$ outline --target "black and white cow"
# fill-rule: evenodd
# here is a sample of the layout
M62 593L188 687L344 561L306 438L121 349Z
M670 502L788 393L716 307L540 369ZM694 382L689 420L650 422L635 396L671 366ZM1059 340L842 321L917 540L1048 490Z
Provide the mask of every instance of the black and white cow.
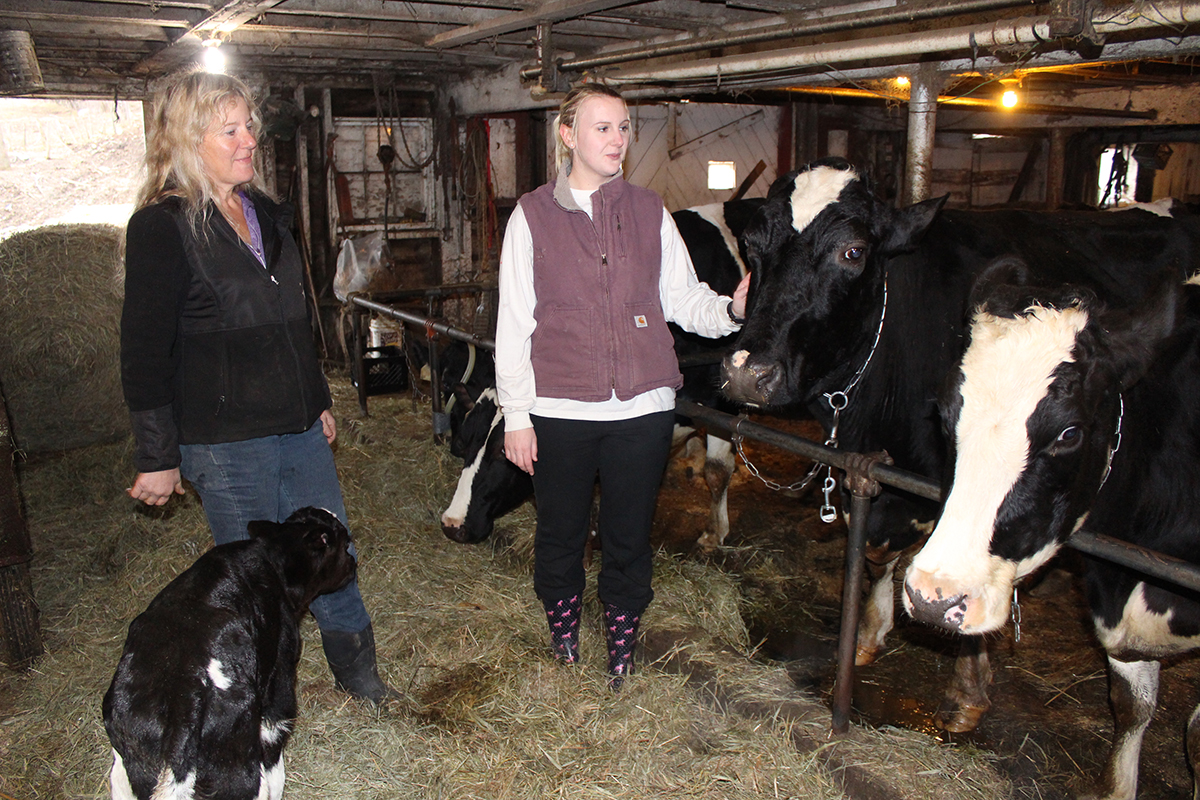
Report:
M280 800L284 783L283 753L297 714L295 679L301 644L298 624L314 597L344 587L355 575L355 562L348 550L351 538L346 528L329 512L305 507L280 524L260 521L249 523L250 540L215 546L166 586L130 625L124 650L102 705L104 722L114 753L110 787L114 800L221 798L228 800Z
M747 322L724 368L731 399L764 408L805 407L831 432L836 418L839 448L853 452L886 451L901 468L940 480L947 448L936 409L937 391L960 356L970 293L977 275L998 256L1018 254L1054 281L1081 281L1106 298L1136 300L1159 268L1173 266L1183 280L1200 242L1193 223L1136 210L1122 212L942 211L944 197L897 210L877 199L850 164L840 159L826 159L776 180L767 202L742 235L742 243L752 277ZM873 581L858 632L858 664L870 663L881 650L894 618L893 572L896 558L928 534L938 504L888 487L875 501L868 525L868 572ZM966 640L947 698L934 720L949 731L973 730L986 708L990 669L982 642Z
M913 617L959 633L984 634L1002 628L1009 616L1015 583L1048 561L1080 526L1200 565L1200 283L1180 287L1173 279L1134 312L1110 311L1086 289L993 285L984 290L970 326L967 347L946 394L942 412L955 455L945 507L932 535L907 570L904 603ZM1103 798L1135 798L1141 740L1155 710L1160 659L1200 647L1200 598L1107 561L1088 559L1087 592L1097 634L1107 653L1116 735L1100 788ZM1200 706L1187 724L1187 750L1194 776L1200 764Z
M495 520L533 497L532 480L503 457L504 422L493 387L473 402L468 393L458 390L459 402L470 410L452 444L451 451L465 460L452 501L442 516L443 532L454 541L469 543L480 542L491 534ZM764 201L760 198L717 203L674 212L673 217L693 261L698 278L720 294L731 295L746 271L738 247L738 235ZM671 324L677 354L681 359L708 354L713 356L712 364L683 367L684 385L678 396L713 407L731 408L719 390L719 355L729 348L734 336L716 340L690 334ZM736 463L730 440L708 434L704 476L712 497L709 526L699 543L703 546L722 545L729 531L727 488ZM676 442L687 439L690 421L678 419Z

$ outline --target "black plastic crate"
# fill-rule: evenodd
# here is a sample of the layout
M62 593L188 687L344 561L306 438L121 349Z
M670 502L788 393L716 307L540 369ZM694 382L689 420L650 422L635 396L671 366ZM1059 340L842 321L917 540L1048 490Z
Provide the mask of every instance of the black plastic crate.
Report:
M365 349L362 364L363 373L366 377L365 386L367 395L385 394L403 391L408 388L409 380L406 359L401 349L394 345L387 345L382 347ZM355 375L354 386L358 387L359 383Z

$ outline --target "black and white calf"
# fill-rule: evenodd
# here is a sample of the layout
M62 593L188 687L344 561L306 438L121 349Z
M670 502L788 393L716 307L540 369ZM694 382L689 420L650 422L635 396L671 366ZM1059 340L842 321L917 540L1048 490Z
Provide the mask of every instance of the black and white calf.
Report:
M747 322L725 367L732 399L764 408L806 407L830 433L836 425L841 450L864 453L886 450L898 467L941 481L947 446L937 414L936 399L945 377L959 360L971 292L977 276L998 256L1019 255L1052 281L1087 284L1107 300L1127 304L1141 295L1159 269L1171 267L1183 281L1200 248L1195 222L1134 210L1118 213L942 210L943 198L897 209L875 197L866 181L843 159L826 159L778 179L741 238L752 277ZM858 634L858 664L868 664L881 651L894 619L893 569L900 554L916 546L931 529L938 505L902 491L888 488L874 502L868 525L868 571L873 580ZM964 642L964 651L936 723L953 732L973 729L989 705L986 693L991 671L981 641Z
M284 786L283 752L296 718L295 676L301 648L298 624L314 597L344 587L355 574L355 561L349 552L350 534L328 511L305 507L281 523L259 521L249 523L250 540L215 546L165 587L130 625L124 650L103 703L104 722L114 753L110 787L115 800L208 800L279 800Z
M503 452L504 424L493 386L473 401L470 392L456 389L460 407L470 409L451 443L451 452L462 457L465 463L452 500L442 517L443 532L455 542L472 543L482 541L492 533L495 519L508 513L533 496L532 479L505 459ZM700 279L720 294L731 295L746 272L736 238L763 201L759 198L707 205L672 213ZM715 340L691 334L671 325L676 351L681 360L704 355L713 356L711 363L683 367L684 385L678 397L725 410L734 409L719 391L719 354L728 349L734 337ZM710 524L698 543L707 547L722 544L729 532L727 490L736 463L730 440L709 434L706 439L705 480L711 495ZM678 418L675 439L680 443L694 433L689 420Z
M1200 565L1200 285L1181 286L1172 280L1133 313L1109 310L1084 289L994 285L984 291L969 330L969 343L943 403L943 418L954 439L952 480L941 519L906 574L904 603L914 617L953 631L983 634L1002 628L1009 617L1014 584L1050 559L1074 531L1083 527ZM1200 598L1106 561L1088 559L1088 596L1097 634L1107 653L1116 734L1100 789L1104 798L1135 798L1141 740L1155 710L1160 659L1200 647ZM1188 724L1187 749L1194 776L1200 764L1200 707Z

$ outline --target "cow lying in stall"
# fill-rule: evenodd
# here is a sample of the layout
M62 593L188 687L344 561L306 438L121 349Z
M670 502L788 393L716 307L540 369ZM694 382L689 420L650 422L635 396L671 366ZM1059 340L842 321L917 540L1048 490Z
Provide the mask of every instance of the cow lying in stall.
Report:
M301 646L299 623L314 597L344 587L356 573L347 529L328 511L305 507L281 524L259 521L249 523L250 539L213 547L165 587L131 624L120 662L102 705L104 722L114 753L110 787L115 800L222 798L226 800L280 800L284 783L283 752L297 715L295 681Z
M1015 583L1048 561L1080 526L1199 565L1200 409L1200 280L1181 287L1173 279L1133 314L1109 310L1088 291L1069 286L1050 289L1026 286L1021 266L1000 263L981 285L966 349L943 403L942 416L952 439L954 470L943 512L928 542L914 558L905 578L904 607L916 618L960 633L983 634L1002 628L1009 616ZM1181 592L1114 563L1087 558L1087 591L1096 631L1108 656L1111 700L1115 718L1113 747L1099 787L1103 798L1132 800L1136 795L1141 740L1155 710L1160 659L1200 647L1200 602L1194 593ZM1200 765L1200 706L1187 724L1186 747L1194 778Z
M877 199L857 173L843 159L825 159L775 181L766 204L743 233L742 242L752 277L747 322L724 368L730 398L760 408L806 407L829 431L836 429L841 450L864 453L886 451L901 468L940 480L944 470L946 445L935 407L938 389L959 358L970 292L977 275L997 257L1017 252L1056 280L1085 282L1113 302L1136 301L1159 268L1174 267L1182 281L1200 246L1196 224L1139 210L1121 212L942 211L944 198L897 210ZM923 540L938 512L937 504L887 486L873 504L868 526L868 570L872 583L859 627L857 664L869 664L883 648L885 637L893 626L895 598L893 573L897 557ZM991 672L982 640L965 636L954 677L934 722L949 731L973 730L988 707L987 690Z
M470 409L452 440L451 451L465 460L454 497L442 517L443 532L452 540L463 543L481 542L491 534L496 519L510 512L533 496L532 480L503 457L504 422L493 387L475 398L464 388L456 390L460 409ZM694 264L698 278L719 293L731 295L746 271L737 244L738 235L763 201L757 198L686 209L672 214ZM705 479L712 498L709 527L698 542L702 546L721 546L729 532L727 488L735 466L732 444L726 439L709 434L706 441ZM678 396L714 407L732 409L718 390L719 368L715 360L711 365L683 367L684 385ZM676 353L681 359L707 353L716 356L728 349L733 337L715 340L689 334L672 325ZM675 442L683 442L692 432L689 420L678 419Z

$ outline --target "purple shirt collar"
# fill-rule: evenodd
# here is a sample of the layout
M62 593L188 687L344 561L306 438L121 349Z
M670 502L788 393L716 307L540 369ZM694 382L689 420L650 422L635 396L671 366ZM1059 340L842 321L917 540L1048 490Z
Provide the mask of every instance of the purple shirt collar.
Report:
M265 257L262 233L253 203L246 192L239 192L241 200L243 213L247 224L251 240L250 249L262 266L266 267Z

